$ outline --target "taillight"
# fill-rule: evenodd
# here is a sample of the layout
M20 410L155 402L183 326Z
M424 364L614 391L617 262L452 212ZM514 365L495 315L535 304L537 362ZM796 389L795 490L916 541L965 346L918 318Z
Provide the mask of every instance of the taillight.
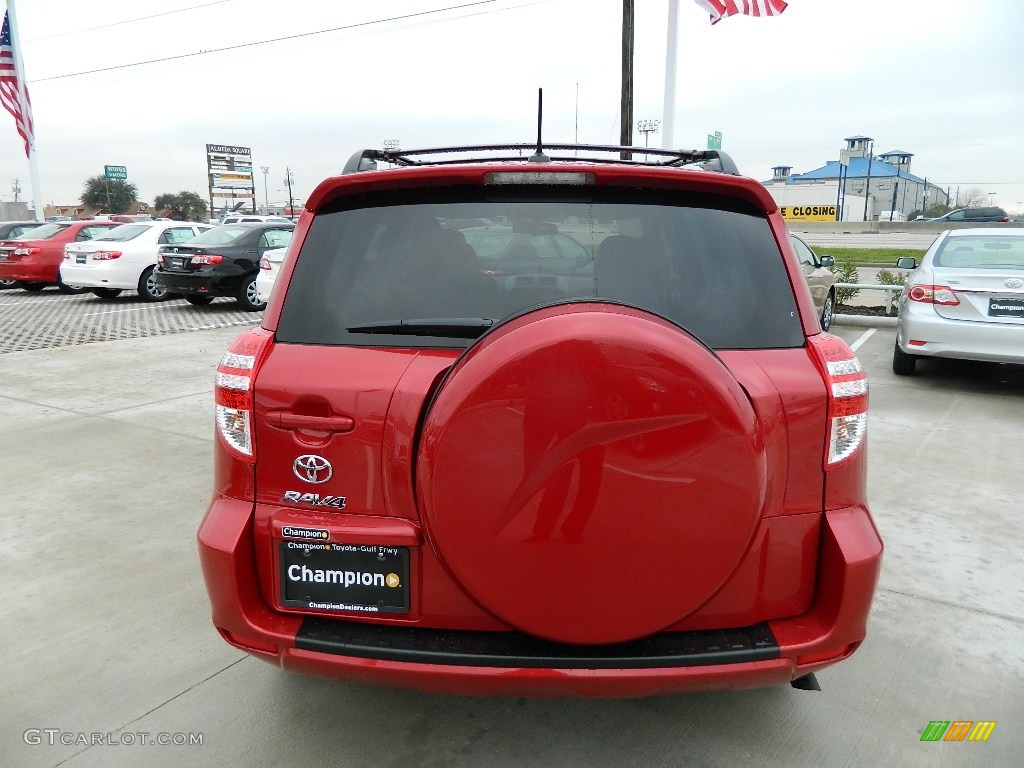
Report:
M269 271L272 269L271 264L269 258L264 256L260 259L259 266L261 270L265 270Z
M163 253L158 253L157 258L157 262L158 266L163 267L164 265L164 257Z
M272 333L264 329L258 328L246 332L237 337L222 358L217 368L215 382L216 422L218 435L235 456L251 463L255 461L253 441L253 402L252 379L264 353L269 349Z
M914 285L909 288L908 294L908 298L913 301L924 303L930 303L944 305L957 305L960 303L958 297L951 287L941 285Z
M826 470L833 469L854 455L864 442L867 423L868 384L863 368L854 353L841 338L827 334L820 334L809 339L811 347L816 353L828 390L828 418L829 432L825 465Z
M25 256L31 256L40 253L42 249L39 247L26 247L24 248L18 248L13 251L14 255Z
M107 251L101 250L93 253L91 258L95 261L110 260L118 259L122 256L122 252L116 251Z
M192 265L212 265L220 263L223 259L223 256L215 254L198 254L192 257L191 262Z

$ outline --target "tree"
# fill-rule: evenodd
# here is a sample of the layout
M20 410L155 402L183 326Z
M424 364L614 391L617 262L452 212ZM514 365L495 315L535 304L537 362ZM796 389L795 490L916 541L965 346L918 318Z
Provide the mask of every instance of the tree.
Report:
M958 207L965 208L983 207L988 204L988 197L984 191L978 187L972 187L962 194L959 199Z
M137 187L125 180L115 179L107 179L103 174L86 179L84 190L80 199L83 205L92 207L103 208L106 212L116 214L133 213L132 204L136 202Z
M165 193L157 196L154 202L154 209L158 212L169 209L178 213L183 220L190 221L205 221L207 217L207 204L199 195L193 192L183 191L176 194ZM171 218L179 218L172 214Z

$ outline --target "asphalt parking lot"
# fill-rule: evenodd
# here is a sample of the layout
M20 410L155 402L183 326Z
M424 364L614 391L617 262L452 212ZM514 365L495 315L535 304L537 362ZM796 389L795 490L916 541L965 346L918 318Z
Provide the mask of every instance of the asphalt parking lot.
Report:
M1024 480L1024 367L955 363L921 364L918 377L899 379L890 372L893 328L837 325L833 330L857 347L871 383L869 498L887 550L867 640L855 657L818 675L821 693L783 688L634 700L473 699L341 684L284 673L227 646L212 629L193 540L211 488L212 372L235 333L260 319L223 301L197 309L178 301L146 306L130 297L111 303L47 292L32 295L0 291L1 337L44 339L0 348L0 495L0 576L5 584L0 638L5 659L0 706L0 764L15 766L420 766L1018 766L1024 743L1024 560L1020 557ZM922 731L933 721L996 721L988 742L921 742ZM82 324L111 327L85 336Z
M216 299L206 307L196 307L179 298L155 303L143 302L134 291L128 291L113 300L101 300L90 293L64 296L53 286L39 292L29 293L19 289L0 289L0 354L123 339L157 336L173 333L248 325L258 322L259 315L240 310L232 299Z

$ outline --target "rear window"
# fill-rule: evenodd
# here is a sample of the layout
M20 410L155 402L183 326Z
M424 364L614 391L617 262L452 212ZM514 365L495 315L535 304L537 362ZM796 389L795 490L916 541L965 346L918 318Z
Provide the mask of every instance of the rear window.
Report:
M553 301L606 299L639 307L670 319L715 349L750 349L803 346L804 341L793 294L780 252L764 214L731 199L629 190L588 190L591 199L577 201L578 191L562 194L553 188L545 201L493 200L471 198L488 193L476 187L461 191L422 190L423 203L409 193L360 197L361 208L339 204L318 213L299 252L276 334L281 342L330 345L462 347L504 318Z
M16 239L37 240L43 240L52 237L70 227L72 223L52 223L41 225L21 235Z
M225 245L231 243L239 238L252 231L251 228L242 226L222 225L198 234L194 239L190 241L189 245Z
M1024 269L1024 237L1004 236L995 235L987 236L971 236L948 237L934 256L933 265L937 267L972 269Z
M150 229L150 226L139 224L126 224L111 229L96 240L123 242L132 240Z

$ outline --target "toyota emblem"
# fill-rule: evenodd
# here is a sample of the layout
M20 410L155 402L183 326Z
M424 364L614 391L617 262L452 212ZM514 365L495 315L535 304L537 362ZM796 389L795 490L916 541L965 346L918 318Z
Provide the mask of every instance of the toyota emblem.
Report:
M1007 288L1018 289L1024 286L1024 280L1016 278L1011 278L1006 280L1005 284Z
M318 455L301 455L293 461L293 473L301 480L314 484L321 484L332 478L333 470L332 466L328 460Z

